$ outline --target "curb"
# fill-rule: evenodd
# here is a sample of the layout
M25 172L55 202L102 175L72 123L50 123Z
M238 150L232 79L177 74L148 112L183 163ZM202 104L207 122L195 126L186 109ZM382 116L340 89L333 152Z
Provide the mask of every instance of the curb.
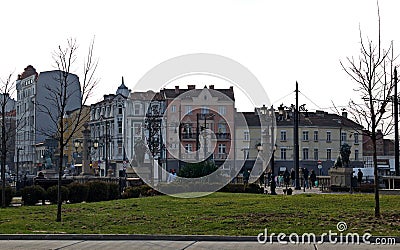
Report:
M157 241L216 241L249 242L257 242L257 237L253 236L228 236L206 235L157 235L135 234L0 234L0 240L89 240L108 240L112 241L125 240Z

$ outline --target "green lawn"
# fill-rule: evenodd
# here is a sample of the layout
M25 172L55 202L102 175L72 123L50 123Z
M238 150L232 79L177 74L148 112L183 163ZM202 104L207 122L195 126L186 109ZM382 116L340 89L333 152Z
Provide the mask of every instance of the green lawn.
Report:
M215 193L206 197L190 199L182 199L165 196L160 196L132 199L93 203L71 204L63 205L63 222L59 223L55 222L56 212L56 205L12 207L0 210L0 233L7 234L35 233L136 234L168 234L231 235L245 235L256 236L267 227L269 233L314 233L319 235L329 231L338 232L336 228L337 223L342 221L347 223L348 228L347 232L362 234L368 232L375 236L380 235L400 236L400 196L381 196L381 205L382 219L374 218L374 202L373 195L367 194L346 194L342 195L322 194L307 194L288 196L276 196L248 194Z

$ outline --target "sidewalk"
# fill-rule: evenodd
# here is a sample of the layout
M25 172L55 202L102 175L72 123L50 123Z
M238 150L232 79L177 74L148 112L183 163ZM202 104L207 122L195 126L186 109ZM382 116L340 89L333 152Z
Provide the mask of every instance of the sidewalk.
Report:
M4 240L0 240L0 249L13 249L17 250L34 249L42 250L47 249L61 249L65 250L82 249L100 249L111 250L144 249L161 249L165 250L170 249L181 249L196 250L205 249L209 250L218 249L271 249L292 249L317 250L344 249L398 249L398 246L393 245L389 246L367 245L363 244L358 245L336 244L281 244L277 243L269 244L261 244L256 241L251 242L231 241L185 241L163 240L79 240Z

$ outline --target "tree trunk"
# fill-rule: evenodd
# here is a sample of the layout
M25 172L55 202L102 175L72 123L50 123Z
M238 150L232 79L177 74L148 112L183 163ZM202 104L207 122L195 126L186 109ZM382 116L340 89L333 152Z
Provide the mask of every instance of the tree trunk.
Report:
M57 196L57 217L56 221L59 222L63 221L62 220L62 197L61 192L62 178L63 166L63 162L61 156L64 149L64 146L62 142L63 138L63 136L61 136L61 142L59 142L60 146L60 158L58 166L58 177Z
M1 126L1 130L2 128L1 134L2 138L1 139L1 170L2 190L2 199L1 204L2 202L2 208L6 208L5 185L5 173L6 155L7 151L6 146L6 135L5 131L6 127L6 123L5 118L6 118L5 111L5 97L3 94L3 102L1 106L1 112L2 110L1 119L2 117Z
M374 184L375 204L375 217L379 218L380 216L380 211L379 192L379 180L378 171L377 158L377 154L376 135L374 127L372 130L372 135L371 137L373 145L373 154L374 174Z

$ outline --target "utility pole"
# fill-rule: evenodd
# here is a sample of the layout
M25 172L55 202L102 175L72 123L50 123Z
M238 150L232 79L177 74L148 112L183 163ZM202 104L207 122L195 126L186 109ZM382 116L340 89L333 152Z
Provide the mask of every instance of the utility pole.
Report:
M199 159L199 150L200 146L199 139L199 129L200 131L199 118L200 114L198 113L196 113L196 120L197 118L196 127L196 158L197 162Z
M295 190L299 190L301 189L300 185L299 166L299 131L298 133L299 125L299 115L298 113L299 109L298 104L298 83L296 80L296 88L295 93L296 91L295 97L296 95L296 101L294 113L294 136L295 164L295 175L296 179L295 180Z
M394 105L394 115L395 135L395 172L396 176L399 176L400 174L399 161L399 136L398 117L399 112L398 109L398 95L397 84L398 80L397 75L397 69L395 66L394 71L394 101L393 99Z
M18 191L20 186L19 183L19 151L24 149L20 148L19 146L17 149L17 157L16 161L17 159L16 166L16 190Z

